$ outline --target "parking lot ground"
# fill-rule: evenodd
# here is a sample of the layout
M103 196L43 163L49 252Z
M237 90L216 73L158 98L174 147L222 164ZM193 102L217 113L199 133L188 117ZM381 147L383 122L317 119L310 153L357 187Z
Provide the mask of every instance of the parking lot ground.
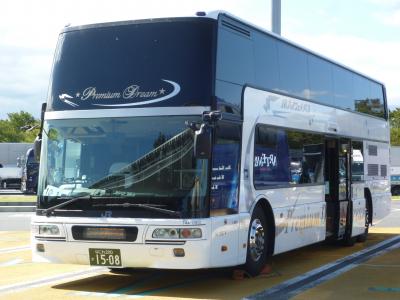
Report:
M28 231L0 231L0 249L11 248L17 247L26 246L30 244L30 232ZM0 251L0 256L2 255Z
M12 194L8 195L0 194L0 203L5 202L36 202L37 195L30 195L16 194Z
M14 247L23 246L29 244L29 233L0 232L0 299L95 299L108 298L129 299L133 298L158 299L240 299L271 287L316 268L400 234L400 228L373 228L366 243L358 243L351 247L344 247L326 244L318 244L275 256L272 260L272 270L270 274L242 280L231 280L231 270L204 270L180 271L158 270L136 270L129 274L114 274L103 268L97 269L85 266L32 263L28 249L7 253L1 253L2 249L11 248L10 244L4 243L4 239L14 240ZM362 276L354 282L361 284L365 281L361 277L382 277L387 274L392 278L400 278L400 268L390 268L389 272L383 272L377 267L363 265L359 267L369 271L370 275L363 274L362 270L354 276ZM298 297L311 293L311 297L300 299L321 299L319 293L328 300L335 288L330 281L298 295ZM378 291L382 287L395 287L393 282L383 280L369 283L366 293L370 297L376 293L387 294ZM391 256L395 260L395 254L388 253L386 262L371 260L371 264L388 264ZM345 275L344 281L346 286L353 286L353 281L349 282L348 272L331 282L338 280ZM378 290L368 290L370 287ZM342 299L351 299L343 296ZM329 285L324 289L320 288Z
M382 299L400 299L400 249L398 248L381 256L375 257L369 260L355 268L343 274L332 280L328 281L293 298L297 300L304 299Z
M36 202L36 200L37 196L33 194L23 194L20 190L12 189L0 189L0 203L3 202Z

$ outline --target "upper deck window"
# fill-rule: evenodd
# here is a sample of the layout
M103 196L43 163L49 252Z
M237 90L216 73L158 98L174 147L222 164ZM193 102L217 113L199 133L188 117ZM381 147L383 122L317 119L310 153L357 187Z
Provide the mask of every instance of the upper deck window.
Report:
M241 110L241 91L246 84L254 87L286 94L290 96L313 101L347 110L360 112L382 118L386 118L385 111L386 107L383 86L361 75L280 39L229 18L222 17L219 23L217 50L217 70L216 93L219 107L235 107L230 110L234 113ZM235 25L231 28L227 28L226 21Z
M209 19L189 18L177 19L95 26L76 30L70 29L60 35L59 43L55 56L48 108L51 110L90 109L159 106L209 106L211 103L213 39L214 21Z

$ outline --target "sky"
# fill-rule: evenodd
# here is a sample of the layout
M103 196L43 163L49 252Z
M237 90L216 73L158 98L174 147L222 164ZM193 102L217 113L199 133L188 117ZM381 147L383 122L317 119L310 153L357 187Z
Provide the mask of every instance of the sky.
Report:
M59 33L66 24L85 24L112 21L181 16L193 16L198 11L224 10L267 30L271 30L271 0L108 0L2 0L0 12L0 119L6 119L8 113L24 110L39 118L41 103L46 101L47 92L52 64L53 56ZM294 42L350 67L386 84L389 108L393 109L400 106L400 0L282 0L282 36Z

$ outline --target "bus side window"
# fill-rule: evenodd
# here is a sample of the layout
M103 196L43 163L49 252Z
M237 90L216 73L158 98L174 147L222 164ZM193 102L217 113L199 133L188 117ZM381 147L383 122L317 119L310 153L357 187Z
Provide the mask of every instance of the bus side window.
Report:
M221 215L237 213L238 209L239 168L240 156L240 142L241 130L240 125L232 124L221 124L218 125L216 132L216 137L213 152L212 166L211 183L211 201L210 206L212 215Z
M306 183L320 184L324 184L324 141L322 135L313 134L289 130L287 131L289 147L290 159L291 184L308 184Z
M363 147L363 143L361 142L353 141L352 144L352 149L351 170L351 174L352 182L355 182L364 181L364 168Z
M290 182L289 159L289 150L286 131L282 129L272 128L262 125L258 125L256 129L253 170L254 174L254 184L256 188L261 188L276 185L286 185Z

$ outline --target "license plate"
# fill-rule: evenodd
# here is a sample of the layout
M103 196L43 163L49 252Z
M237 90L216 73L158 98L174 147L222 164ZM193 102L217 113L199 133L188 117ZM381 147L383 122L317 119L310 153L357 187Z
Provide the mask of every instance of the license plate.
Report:
M97 249L89 248L89 255L90 265L95 266L100 266L117 267L122 266L121 256L120 251L120 249Z

